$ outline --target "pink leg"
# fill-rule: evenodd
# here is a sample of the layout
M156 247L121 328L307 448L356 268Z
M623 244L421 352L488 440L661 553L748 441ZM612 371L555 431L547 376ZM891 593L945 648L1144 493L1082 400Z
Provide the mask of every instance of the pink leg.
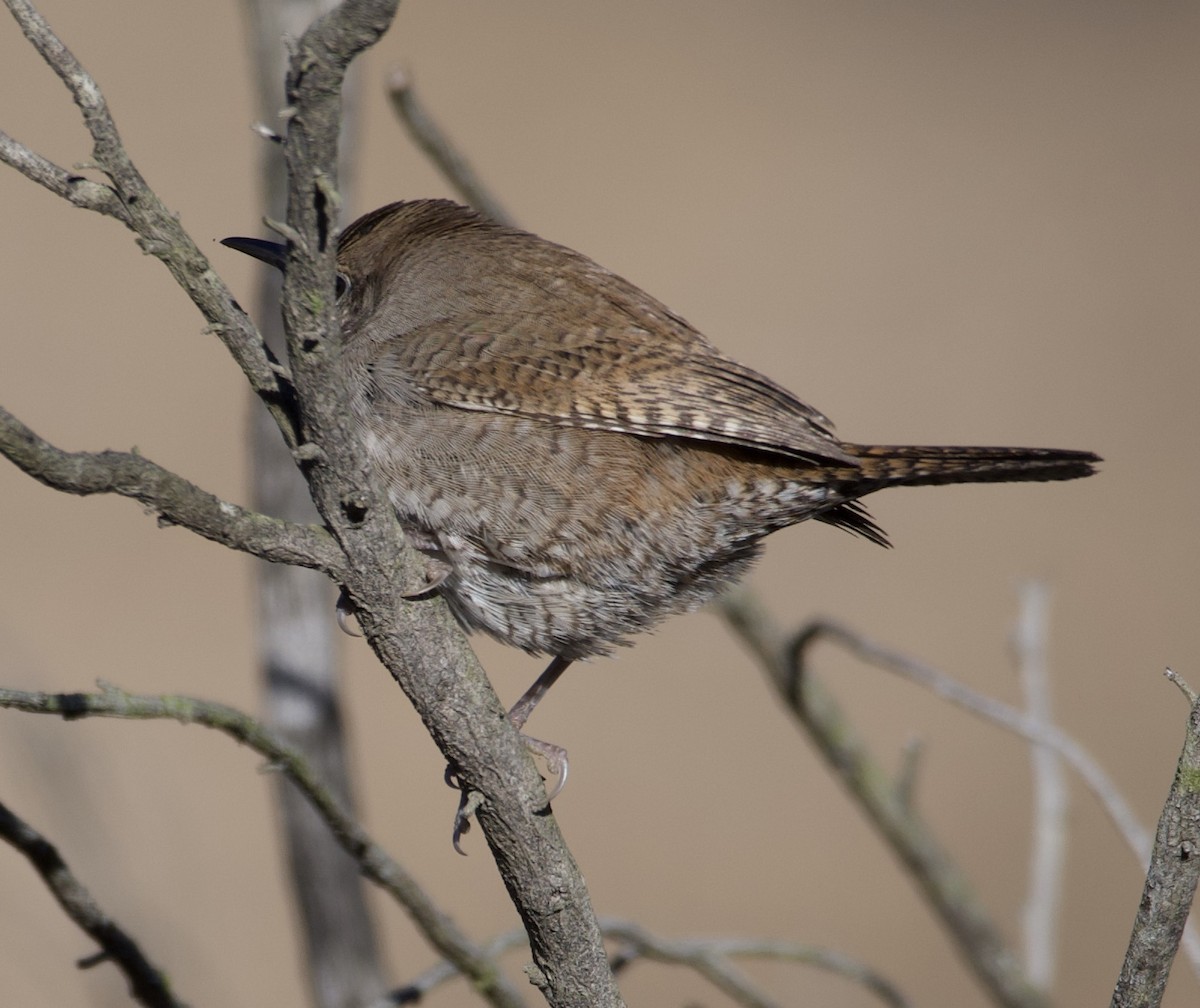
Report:
M556 656L545 670L509 711L508 716L511 723L520 731L538 703L572 663L571 659ZM558 778L546 797L551 802L562 790L565 785L569 770L567 751L562 747L521 733L526 745L535 755L541 755L546 761L548 769Z

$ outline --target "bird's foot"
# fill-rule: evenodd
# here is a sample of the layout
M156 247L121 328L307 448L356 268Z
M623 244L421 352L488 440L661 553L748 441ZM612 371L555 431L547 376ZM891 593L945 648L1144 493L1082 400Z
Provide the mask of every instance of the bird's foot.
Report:
M527 748L536 756L541 756L545 761L548 769L556 778L554 786L547 791L547 803L553 801L561 792L565 786L569 771L569 763L567 751L564 747L522 734L521 737Z
M457 853L467 856L461 845L461 839L471 829L471 819L484 800L483 794L465 785L452 765L448 765L443 776L447 786L460 791L460 801L455 813L452 835L452 844ZM551 774L555 775L555 783L547 792L547 806L561 792L566 783L569 771L568 753L564 747L522 734L521 738L531 753L544 759Z
M447 785L460 791L460 801L455 813L452 834L452 842L455 852L466 857L466 852L461 845L461 839L471 829L471 818L484 800L483 794L462 784L453 766L448 765L445 772L445 780Z

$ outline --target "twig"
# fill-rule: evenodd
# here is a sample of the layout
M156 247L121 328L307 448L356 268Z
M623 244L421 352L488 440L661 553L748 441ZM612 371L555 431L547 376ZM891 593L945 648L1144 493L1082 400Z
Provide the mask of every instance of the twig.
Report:
M107 184L91 181L56 165L20 144L7 134L0 134L0 159L37 183L76 205L116 218L136 234L142 250L163 262L223 342L277 422L290 446L295 447L296 437L291 405L291 390L284 373L268 353L253 326L176 217L151 190L126 152L100 87L27 0L4 0L23 33L70 91L93 141L91 162L109 179Z
M410 76L404 70L395 70L389 78L387 88L394 111L415 141L466 203L498 222L509 224L513 221L497 199L478 177L465 157L456 147L420 101Z
M1200 877L1200 703L1193 702L1187 724L1187 732L1172 785L1158 824L1150 865L1123 967L1111 1003L1114 1008L1156 1008L1160 1004Z
M137 500L156 512L160 525L178 525L220 544L271 561L319 569L337 579L346 563L335 541L320 527L294 524L247 510L218 498L138 454L109 451L95 453L63 451L43 439L0 406L0 453L29 475L57 490L80 495L111 493Z
M1051 990L1055 976L1059 913L1061 905L1066 844L1066 818L1069 798L1061 761L1053 748L1039 741L1031 744L1034 809L1029 879L1023 913L1024 961L1031 982L1043 990ZM1020 588L1020 612L1014 634L1014 646L1029 719L1045 732L1053 726L1046 652L1048 613L1048 590L1044 584L1029 581Z
M1081 744L1054 725L1045 725L1013 707L980 693L933 667L885 647L834 621L815 619L800 632L808 646L821 639L829 639L841 644L860 658L926 688L937 696L1027 740L1052 750L1077 773L1097 799L1127 845L1144 869L1150 844L1149 834L1141 825L1117 787L1099 764Z
M1019 963L960 870L907 801L904 793L876 762L829 692L803 665L808 647L818 635L827 632L827 624L813 624L787 639L761 605L746 592L736 590L723 597L718 608L735 632L759 659L772 684L803 725L833 771L845 785L916 880L970 967L998 1004L1012 1008L1046 1008L1045 995L1030 984Z
M184 696L135 695L104 683L99 693L52 694L0 688L0 707L34 713L58 715L70 719L98 716L132 719L172 719L184 724L199 724L222 732L268 759L270 766L291 780L325 822L343 849L358 863L364 876L386 890L407 913L433 947L467 977L487 1000L500 1008L519 1008L525 1003L489 957L470 942L447 915L439 909L411 875L346 814L328 787L317 778L302 753L283 743L255 719L227 705Z
M1031 742L1052 751L1077 773L1111 821L1144 874L1149 866L1151 839L1117 786L1099 763L1079 742L1056 726L1040 722L1010 706L976 691L938 669L886 648L837 623L821 620L813 622L804 632L810 644L824 635L836 640L860 657L884 669L895 673L974 714ZM1200 976L1200 939L1193 924L1185 929L1183 944L1184 953L1193 972Z
M811 966L834 973L864 987L886 1004L899 1008L905 1008L909 1003L890 981L854 959L834 950L794 943L745 938L666 940L655 936L641 926L631 922L603 919L602 927L607 938L618 940L624 944L614 968L619 969L640 957L671 964L689 966L739 1004L752 1008L767 1008L773 1003L755 989L727 960L733 957L776 960Z
M462 975L452 963L442 960L406 984L390 992L369 1008L386 1008L386 1006L414 1004L419 1002L437 987ZM484 954L494 960L513 949L528 945L528 936L524 930L513 930L492 940L483 949Z
M762 1007L773 1004L724 960L734 957L782 961L811 966L831 972L863 986L894 1008L907 1008L909 1002L888 980L861 963L839 952L814 946L752 938L665 940L632 922L602 917L601 928L607 939L620 941L623 945L612 958L614 972L619 972L641 958L692 968L711 982L739 1004ZM371 1008L417 1003L438 986L459 975L451 964L440 962ZM486 954L494 958L526 943L525 932L513 931L496 938L485 947Z
M54 846L0 802L0 837L27 858L70 919L97 942L103 953L80 962L81 969L106 960L112 961L128 980L131 995L137 1002L150 1008L185 1008L172 994L163 973L148 961L134 940L106 915L86 887L77 879Z

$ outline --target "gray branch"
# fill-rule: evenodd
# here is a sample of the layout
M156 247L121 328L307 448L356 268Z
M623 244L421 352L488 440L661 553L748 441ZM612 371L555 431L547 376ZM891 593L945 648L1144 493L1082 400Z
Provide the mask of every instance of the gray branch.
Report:
M109 960L126 976L133 999L149 1008L186 1008L172 994L163 973L148 961L134 940L104 912L91 894L72 872L55 847L37 831L0 803L0 838L26 857L69 917L101 947L101 953L81 961L79 965L84 968Z
M1160 1005L1200 878L1200 698L1168 670L1168 675L1181 686L1191 705L1185 739L1173 782L1158 824L1149 869L1124 963L1111 1000L1112 1008L1156 1008Z
M288 167L289 201L285 233L290 239L283 312L298 394L293 398L288 372L271 359L255 331L189 237L146 184L124 150L99 88L26 0L4 0L25 34L68 87L92 136L94 166L106 176L112 199L87 189L93 208L112 212L137 234L144 250L162 260L225 343L276 420L301 463L320 513L348 559L341 580L358 609L359 620L374 650L402 686L463 784L482 796L477 817L530 938L534 980L553 1004L621 1005L583 879L547 809L544 788L530 756L441 600L408 604L397 585L420 582L414 558L374 482L343 405L348 397L329 366L339 331L333 307L337 190L335 169L341 88L347 65L391 24L397 0L349 0L310 28L296 45L289 66L287 132L283 144ZM13 152L9 160L40 184L73 185L32 153Z
M552 1005L621 1005L585 883L547 806L544 787L530 756L441 599L406 603L399 585L421 583L416 556L407 549L388 505L371 478L370 468L343 404L350 398L329 358L337 354L333 242L338 195L335 183L340 90L349 61L387 29L397 4L376 0L349 1L317 22L296 44L288 74L289 114L284 148L289 174L288 234L290 239L284 286L284 321L304 426L314 439L305 470L316 506L349 557L346 586L370 644L412 702L463 785L481 796L477 817L509 893L527 931L534 963L529 975Z
M734 591L722 598L720 610L734 631L757 657L781 698L799 720L837 777L849 791L914 878L970 968L997 1003L1008 1008L1047 1008L1047 998L1029 982L1017 959L966 878L907 799L906 791L877 763L832 696L805 665L809 647L826 629L825 623L815 623L788 637L777 627L760 604L746 592Z
M358 864L363 875L384 889L406 912L433 947L496 1008L520 1008L524 1003L512 985L501 975L491 956L472 945L449 916L442 912L411 875L380 846L344 810L331 788L319 778L303 755L249 715L226 705L184 696L135 695L105 684L101 692L56 694L0 688L0 708L55 715L72 720L94 716L143 720L168 719L218 730L263 756L273 770L287 776L327 825L337 842Z
M351 814L355 807L355 790L344 712L344 687L339 671L338 629L330 617L334 602L329 583L311 571L279 564L258 564L254 571L257 618L255 630L263 719L283 739L301 750ZM302 950L300 957L314 1008L340 1008L369 1005L390 987L379 936L358 865L344 852L301 793L282 777L274 791L278 809L277 824L285 855ZM316 18L336 6L335 0L242 0L250 73L263 128L273 134L284 106L285 39L297 39ZM317 517L310 493L269 413L252 406L248 424L252 504L257 510L306 523ZM260 265L256 286L256 321L268 346L281 357L287 354L280 315L280 277L276 270ZM287 197L282 146L277 142L258 143L260 203L269 218L283 220ZM347 173L362 157L354 143L361 106L352 86L344 91L341 130L342 195L346 199ZM393 962L391 968L412 972L403 962Z
M269 561L311 567L338 578L346 561L334 540L320 527L294 524L247 510L217 497L138 454L110 451L96 453L63 451L45 440L0 406L0 453L29 475L56 490L79 495L110 493L138 500L157 514L160 525L179 525L207 539Z
M105 175L107 183L96 183L47 161L6 134L0 134L0 158L30 179L76 205L116 218L133 231L142 250L163 262L241 367L255 392L269 408L291 446L296 442L291 406L292 393L285 370L271 358L254 327L178 220L147 184L125 150L100 88L36 10L25 0L3 0L28 40L69 89L93 140L92 167Z

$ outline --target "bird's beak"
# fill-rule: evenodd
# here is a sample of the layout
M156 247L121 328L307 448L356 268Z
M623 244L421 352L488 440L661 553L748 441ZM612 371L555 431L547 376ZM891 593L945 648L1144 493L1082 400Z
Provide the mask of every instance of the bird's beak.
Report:
M229 237L221 240L221 244L246 254L282 271L285 265L287 247L283 244L261 239L242 237Z

